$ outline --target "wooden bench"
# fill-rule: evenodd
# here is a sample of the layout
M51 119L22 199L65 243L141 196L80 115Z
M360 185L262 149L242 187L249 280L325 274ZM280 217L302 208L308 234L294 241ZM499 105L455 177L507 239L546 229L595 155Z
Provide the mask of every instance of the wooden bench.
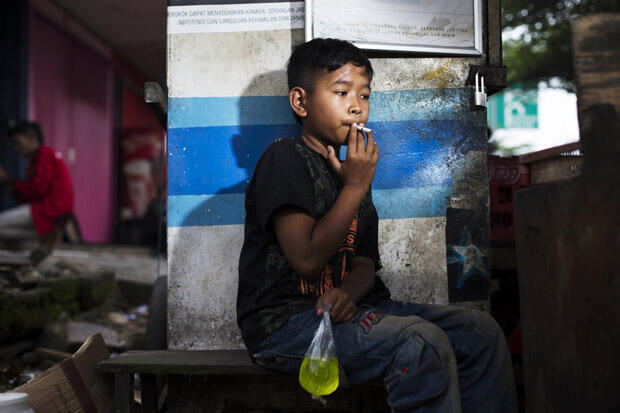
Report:
M156 375L160 374L173 375L200 375L275 374L254 364L245 350L176 351L165 351L130 351L99 363L98 368L99 372L113 373L115 377L115 412L120 413L131 412L134 398L134 374L140 375L142 411L147 413L159 411L158 402L159 396L156 390Z
M132 412L134 396L134 374L138 374L140 378L142 411L146 413L158 412L166 396L165 391L162 397L158 396L156 380L157 375L182 375L193 376L200 375L229 376L244 375L285 377L290 380L291 375L268 370L254 364L251 360L246 350L173 351L165 351L130 351L99 363L98 370L102 372L115 374L115 412L120 413ZM370 412L371 403L368 396L363 396L361 387L354 390L360 392L356 399L360 401L350 408L350 412ZM382 382L374 382L369 385L383 387ZM347 383L342 383L342 387L349 387Z

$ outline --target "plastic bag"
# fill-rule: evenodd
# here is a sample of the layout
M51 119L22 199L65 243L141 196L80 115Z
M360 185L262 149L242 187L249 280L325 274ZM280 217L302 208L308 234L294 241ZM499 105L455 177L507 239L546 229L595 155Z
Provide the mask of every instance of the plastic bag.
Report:
M314 399L318 399L325 404L324 400L321 396L330 394L336 390L339 384L338 363L330 318L329 314L330 306L325 304L323 310L323 314L322 319L316 331L313 339L306 353L299 372L299 381L302 387L311 394Z

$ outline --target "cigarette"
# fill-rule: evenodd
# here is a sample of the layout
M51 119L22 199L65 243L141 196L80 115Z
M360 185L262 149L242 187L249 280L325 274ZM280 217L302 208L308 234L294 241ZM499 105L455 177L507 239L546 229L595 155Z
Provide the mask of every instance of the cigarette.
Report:
M357 129L365 133L375 133L375 131L369 128L360 126L361 125L356 125Z

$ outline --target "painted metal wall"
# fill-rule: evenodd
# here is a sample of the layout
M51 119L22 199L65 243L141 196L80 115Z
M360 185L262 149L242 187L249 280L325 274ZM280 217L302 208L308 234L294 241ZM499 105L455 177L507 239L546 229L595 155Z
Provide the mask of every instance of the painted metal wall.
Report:
M84 239L91 242L103 242L110 241L113 233L115 193L113 122L113 101L114 73L111 63L70 36L35 12L30 11L29 52L28 118L41 124L45 142L61 153L67 163L74 184L75 200L75 212L79 221Z
M248 23L243 31L197 33L186 30L171 30L172 19L177 25L180 14L192 18L209 18L191 13L193 5L243 3L248 2L169 0L168 71L169 105L169 145L168 149L169 347L173 349L208 349L241 347L242 343L235 321L238 258L243 239L244 189L262 152L275 138L295 136L300 133L288 105L285 65L293 46L304 41L302 28L269 29ZM376 74L373 85L369 126L376 130L381 157L373 185L373 195L380 219L380 251L384 268L380 273L396 299L436 303L483 302L488 299L488 192L486 166L486 113L472 110L472 88L464 86L470 65L482 63L482 58L432 58L418 57L371 58ZM303 7L303 2L278 2L283 6Z

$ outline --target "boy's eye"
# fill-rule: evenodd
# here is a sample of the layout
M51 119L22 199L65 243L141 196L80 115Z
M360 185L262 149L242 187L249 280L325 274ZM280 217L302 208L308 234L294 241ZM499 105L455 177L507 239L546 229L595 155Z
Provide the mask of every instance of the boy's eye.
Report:
M362 96L361 94L361 98L366 100L370 98L368 97L371 95L367 94L363 94Z
M347 94L347 92L345 91L336 91L335 93L338 95L342 96L346 96Z

